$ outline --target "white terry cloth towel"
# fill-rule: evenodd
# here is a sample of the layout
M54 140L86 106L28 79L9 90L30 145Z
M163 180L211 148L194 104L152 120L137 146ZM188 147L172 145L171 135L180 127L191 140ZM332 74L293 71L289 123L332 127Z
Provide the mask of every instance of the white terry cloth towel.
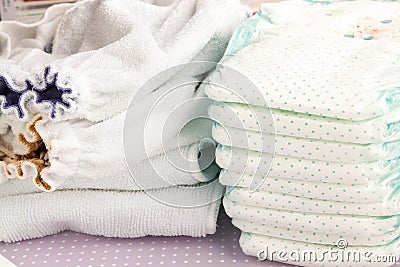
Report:
M261 256L261 259L268 259L298 266L349 267L357 266L361 267L368 266L393 266L400 255L400 240L397 239L388 244L377 246L348 246L342 249L346 241L340 243L336 246L297 241L292 240L242 232L239 242L242 249L245 254L258 257ZM286 254L279 254L280 251L286 252Z
M389 203L395 199L398 199L399 190L398 186L400 174L396 173L377 183L361 184L358 185L354 184L351 185L332 183L313 182L301 180L275 177L271 176L263 177L255 177L246 173L238 173L227 170L222 170L219 176L219 181L225 185L246 188L250 188L252 183L255 183L255 188L269 192L285 194L292 196L296 196L304 198L309 198L317 200L343 202L359 204L372 204L378 202L385 203Z
M251 81L258 90L249 91L247 86L238 86L230 88L220 88L210 84L206 91L210 98L219 101L241 103L308 114L358 121L378 117L399 107L398 95L400 86L400 81L397 74L400 69L399 56L400 42L391 40L365 40L357 38L348 38L333 32L299 26L287 27L281 32L269 34L267 30L263 32L262 28L254 33L252 28L247 32L245 23L237 32L240 36L253 35L254 39L243 43L244 48L233 53L228 53L221 61L224 65L241 73ZM219 68L209 79L219 84L233 84L229 81L231 72L225 68ZM235 35L231 43L234 47ZM333 3L330 7L335 8ZM264 18L259 14L260 19Z
M239 0L179 0L171 1L85 0L69 5L49 9L43 19L33 26L19 23L0 23L3 46L0 67L0 80L2 100L1 111L24 120L29 120L38 113L55 120L82 119L98 122L111 117L127 108L136 94L136 101L141 101L156 91L156 86L145 92L140 90L141 86L153 76L171 67L194 61L203 61L218 62L222 56L235 27L249 15L250 9L242 5ZM181 68L177 68L169 74L169 79L178 72ZM160 79L158 86L166 82Z
M312 198L289 195L290 194L272 192L263 190L257 190L253 192L248 188L240 187L234 186L236 187L228 187L228 192L225 197L231 200L244 205L249 206L290 211L303 212L309 212L321 214L348 215L371 216L377 217L382 216L400 216L400 203L398 193L389 199L386 198L374 203L359 203L339 201L323 200Z
M11 178L26 179L33 182L42 190L51 191L60 186L66 179L75 177L73 184L103 184L107 180L115 182L116 179L133 180L137 183L136 189L158 188L182 184L192 184L207 181L214 178L218 170L214 162L215 145L211 142L203 142L204 138L211 137L211 121L199 119L191 121L182 130L179 135L179 143L167 142L161 145L158 150L152 150L142 158L135 159L131 158L132 165L128 167L124 152L123 128L125 115L122 113L110 119L96 124L80 121L66 121L49 123L39 118L34 118L33 122L26 127L37 140L27 143L30 148L29 154L3 156L2 167L0 174L1 181L4 182ZM201 171L206 170L214 172L207 174Z
M211 186L196 185L192 186L182 186L151 190L147 192L141 191L107 190L62 190L49 193L42 192L0 198L0 210L2 215L0 219L0 240L7 242L19 241L25 239L36 238L58 233L62 231L70 230L95 235L100 235L111 237L134 238L148 235L165 236L185 235L197 237L214 233L216 229L216 222L223 186L216 183ZM174 203L181 202L187 206L165 204L157 199L170 200Z
M285 135L289 136L333 141L364 144L379 143L392 141L400 139L400 121L399 110L395 110L376 118L362 121L353 121L288 111L283 110L273 109L236 103L230 103L214 102L209 109L209 114L212 119L226 126L248 130L265 132L271 134Z
M271 226L277 226L283 228L289 228L312 232L330 234L356 235L359 236L375 236L382 235L399 230L399 223L400 215L379 217L375 216L345 215L290 211L275 209L264 207L257 207L245 205L234 201L229 198L225 197L223 201L226 213L232 218L249 221L256 223L267 224Z
M266 223L255 223L250 220L243 220L232 218L232 224L244 232L267 236L276 238L280 238L325 245L336 245L337 241L341 239L347 240L352 246L375 246L388 244L396 239L400 236L400 229L382 235L374 236L343 235L339 233L325 234L327 233L319 233L288 228L284 228L276 226L272 226Z
M278 155L325 161L343 163L359 163L382 160L388 160L398 158L400 154L399 144L400 140L384 143L372 144L366 145L328 141L287 136L270 134L259 132L229 127L215 123L212 130L212 134L215 140L219 143L226 146L230 146L262 152L271 153L272 150Z

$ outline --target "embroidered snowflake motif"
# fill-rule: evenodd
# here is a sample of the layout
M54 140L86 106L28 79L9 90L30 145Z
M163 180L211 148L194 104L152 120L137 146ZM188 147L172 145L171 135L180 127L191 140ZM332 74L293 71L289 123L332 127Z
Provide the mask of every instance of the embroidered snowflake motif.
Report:
M50 76L50 68L49 66L45 68L44 74L43 81L45 85L44 88L38 88L33 85L32 81L28 80L25 81L26 87L22 90L18 90L11 85L4 76L0 76L0 96L3 96L5 100L3 102L3 109L8 109L13 108L17 111L19 119L25 117L24 111L22 107L23 103L21 103L24 95L28 92L33 92L36 96L36 104L46 103L50 103L51 107L51 118L55 118L56 114L56 105L60 104L67 108L70 108L70 103L64 99L63 95L72 93L72 89L63 87L59 85L58 78L58 73L55 73L51 79Z

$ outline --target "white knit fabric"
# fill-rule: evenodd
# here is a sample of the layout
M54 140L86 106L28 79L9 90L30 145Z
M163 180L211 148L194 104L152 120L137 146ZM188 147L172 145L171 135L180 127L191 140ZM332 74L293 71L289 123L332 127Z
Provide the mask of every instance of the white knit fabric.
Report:
M1 55L0 74L9 86L21 94L18 106L8 107L4 105L7 98L3 96L2 112L27 119L39 112L47 117L62 119L82 118L97 122L111 117L128 108L133 97L148 79L167 68L196 60L218 62L236 25L248 16L248 10L237 1L221 1L187 0L164 2L163 1L85 0L72 5L66 5L49 9L43 20L31 26L17 23L2 23L1 27L3 39L6 43L6 47ZM42 90L53 82L62 96L51 102L43 100ZM151 89L147 92L140 92L142 99L152 93ZM53 47L49 54L44 51L47 46ZM27 80L34 88L26 85ZM159 87L165 81L159 80ZM179 69L169 75L174 76Z
M181 146L189 146L211 137L209 124L195 122L180 134L182 123L206 108L194 102L172 122L166 124L169 114L183 103L203 97L205 93L196 86L215 64L194 64L184 68L178 65L198 61L218 62L236 25L248 16L248 10L237 1L218 1L188 0L158 2L115 0L87 0L49 8L41 21L31 26L14 22L1 22L2 38L6 45L1 54L0 71L0 97L1 101L0 128L0 183L12 178L33 179L40 188L47 191L54 190L70 177L79 177L83 179L110 177L135 176L131 167L164 151L174 150ZM162 187L167 184L157 181L148 181L143 178L144 188ZM188 159L196 161L198 153L205 151L191 147ZM188 81L180 90L166 94L170 88ZM162 139L164 127L169 129L167 139ZM134 153L125 147L127 138ZM165 170L158 170L165 175L170 174ZM166 177L166 181L175 179ZM179 138L180 144L174 142ZM130 135L124 136L127 131Z
M149 235L166 236L186 235L197 237L214 233L216 229L216 221L223 187L217 184L211 186L199 186L173 187L153 190L150 195L143 191L113 190L98 190L94 189L80 190L62 190L50 193L31 193L0 198L1 203L0 208L1 214L7 214L7 216L1 216L0 241L11 242L54 234L67 230L71 230L94 235L101 235L111 237L122 237L129 238ZM189 207L176 206L163 203L153 197L177 200L183 203L187 203Z

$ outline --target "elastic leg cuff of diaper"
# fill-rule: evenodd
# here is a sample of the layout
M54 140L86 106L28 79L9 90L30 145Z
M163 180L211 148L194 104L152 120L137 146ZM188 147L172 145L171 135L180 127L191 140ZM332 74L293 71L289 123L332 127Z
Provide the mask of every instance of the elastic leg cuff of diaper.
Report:
M33 180L38 187L45 191L53 191L70 178L80 179L94 185L90 180L104 181L106 179L113 181L119 177L129 178L137 182L136 189L158 188L182 184L192 184L211 180L218 174L219 169L214 162L203 167L199 154L204 153L208 154L208 158L214 159L215 147L201 145L201 141L210 134L209 124L198 124L194 127L189 127L184 130L179 144L166 146L165 151L157 149L151 152L156 154L145 155L128 168L124 152L123 136L124 114L120 114L112 119L96 124L85 122L51 122L43 119L40 115L27 125L28 132L38 140L28 142L21 133L24 143L32 147L29 153L10 160L4 156L3 164L7 167L1 174L3 182L10 178ZM175 167L174 162L181 158L185 159L183 166Z

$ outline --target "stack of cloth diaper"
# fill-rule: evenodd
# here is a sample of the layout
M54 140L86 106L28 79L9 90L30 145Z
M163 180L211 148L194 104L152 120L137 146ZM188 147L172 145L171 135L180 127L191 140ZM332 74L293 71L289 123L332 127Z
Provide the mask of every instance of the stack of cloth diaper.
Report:
M224 0L130 1L122 0L86 0L71 4L60 4L49 8L40 22L28 25L15 22L0 22L0 211L0 241L10 242L52 234L65 230L72 230L92 234L116 237L135 237L147 235L180 235L203 236L214 232L223 186L216 181L220 168L212 161L216 146L211 140L211 121L198 119L186 123L189 119L207 111L207 103L192 101L205 96L199 84L220 59L236 26L248 17L251 12L238 1ZM170 114L183 103L189 103L179 117L175 117L168 125ZM180 90L169 90L177 86Z
M205 93L216 102L209 109L210 116L214 119L213 136L219 144L216 155L217 162L223 169L220 175L220 182L228 186L224 206L234 225L242 230L240 245L246 254L298 265L329 266L391 266L400 258L400 249L400 46L400 4L396 2L348 1L335 3L294 1L263 5L258 13L240 26L232 38L221 66L211 76ZM242 75L232 75L233 70Z

